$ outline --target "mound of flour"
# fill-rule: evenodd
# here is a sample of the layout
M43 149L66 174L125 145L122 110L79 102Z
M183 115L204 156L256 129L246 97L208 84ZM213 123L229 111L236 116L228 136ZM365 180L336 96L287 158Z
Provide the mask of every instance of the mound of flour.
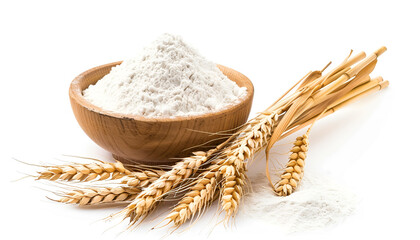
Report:
M273 224L282 229L287 233L298 232L320 229L340 222L346 217L352 214L357 204L357 198L353 193L323 177L319 177L318 175L305 173L305 177L303 179L300 187L297 191L286 197L281 197L274 195L271 189L267 185L267 180L265 175L258 175L252 182L252 188L254 191L245 196L242 208L242 214L244 214L249 218L258 219L264 222Z
M241 88L234 82L230 80L217 68L216 64L205 59L195 50L189 46L178 36L164 34L147 47L138 55L133 58L126 60L120 65L113 68L110 73L83 91L84 97L93 104L107 110L119 113L138 115L149 117L169 117L197 115L220 110L238 102L240 98L246 95L246 88Z

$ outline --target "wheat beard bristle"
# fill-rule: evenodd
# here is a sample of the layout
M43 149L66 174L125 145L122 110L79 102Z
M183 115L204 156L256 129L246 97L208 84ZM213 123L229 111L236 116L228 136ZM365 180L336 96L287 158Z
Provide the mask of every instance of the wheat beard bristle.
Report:
M286 167L284 171L280 177L280 179L274 186L274 190L277 195L282 196L287 196L291 194L299 185L303 177L305 164L306 154L308 150L308 135L304 134L303 136L297 137L293 147Z
M69 192L64 194L64 196L56 201L63 203L72 204L76 204L81 206L108 203L125 202L134 199L141 190L139 188L131 187L120 187L122 186L112 188L108 187L92 188L84 188L73 190Z
M55 166L45 166L45 171L38 172L39 176L38 175L37 180L42 179L53 181L59 180L66 181L82 181L84 182L96 180L102 180L111 179L113 180L122 178L124 176L129 175L132 173L125 168L121 162L111 163L104 162L97 160L99 161L87 164L61 165Z

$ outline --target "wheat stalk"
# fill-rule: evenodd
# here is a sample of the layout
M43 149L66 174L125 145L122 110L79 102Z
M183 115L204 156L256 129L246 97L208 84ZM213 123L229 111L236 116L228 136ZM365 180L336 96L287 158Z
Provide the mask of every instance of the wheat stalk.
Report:
M118 187L100 187L82 188L78 189L65 193L63 197L56 201L63 203L70 204L76 204L81 206L86 205L93 205L98 204L109 203L124 202L133 200L141 191L139 188L133 187L124 187L120 186Z
M277 195L282 196L286 196L291 194L298 186L303 177L306 155L308 148L308 134L304 134L303 136L297 137L293 147L291 151L287 165L278 182L274 186L274 190Z
M64 165L48 166L44 166L45 170L38 172L37 180L42 179L53 181L59 180L68 181L84 181L82 182L97 180L115 179L119 179L126 175L130 175L132 173L126 169L122 163L118 161L115 163L110 163L97 160L97 162L93 162L88 164L74 164Z

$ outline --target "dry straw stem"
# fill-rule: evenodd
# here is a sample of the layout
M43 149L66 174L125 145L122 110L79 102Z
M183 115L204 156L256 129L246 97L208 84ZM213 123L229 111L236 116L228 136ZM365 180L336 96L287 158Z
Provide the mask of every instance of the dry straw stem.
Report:
M389 85L389 81L384 81L365 91L361 92L353 97L344 97L339 101L337 101L335 105L324 112L320 118L323 118L333 113L347 105L358 100L363 97L371 94L385 88ZM318 119L319 115L319 114L313 117L309 116L308 117L303 119L298 119L300 120L295 122L291 125L291 129L283 134L282 139L312 124Z
M269 160L269 152L274 143L280 139L281 137L293 123L297 119L307 110L313 107L321 112L325 111L341 97L344 96L352 90L365 82L367 77L376 65L377 59L387 48L382 47L366 58L361 60L359 56L364 56L364 54L360 54L352 58L348 57L342 64L329 73L310 82L297 91L299 93L296 98L290 106L275 128L266 148L266 175L272 187L274 188L270 177L268 164ZM345 72L334 81L330 80L331 77L336 78L337 71L339 72L355 63L357 63L354 67ZM319 103L315 107L314 103ZM330 84L325 85L326 81Z
M274 185L274 190L277 195L282 196L286 196L291 194L298 186L303 177L306 156L308 149L308 135L304 134L303 136L297 137L294 143L294 147L291 149L291 153L289 157L289 160L285 169L281 176L279 181Z
M297 138L292 149L287 165L278 182L275 184L273 189L276 194L280 196L287 196L291 194L299 185L303 177L304 172L304 168L308 147L308 136L311 129L316 120L317 120L325 115L325 111L311 121L312 126L308 130L303 136ZM370 89L375 88L379 85L379 89L382 87L381 82L384 80L380 77L370 80L369 76L366 81L362 81L363 84L349 92L349 93L342 97L337 101L341 103L353 98L365 91L370 91ZM330 110L335 108L331 108L326 110L327 113Z
M303 176L304 161L306 157L308 140L308 135L315 121L331 108L331 106L337 99L340 103L344 101L348 98L353 98L366 89L369 89L379 84L382 80L382 78L378 78L371 80L368 75L372 72L375 67L377 62L376 58L386 50L385 48L381 48L365 60L360 63L354 68L347 71L345 75L340 76L335 82L331 81L333 84L330 85L318 92L306 102L306 105L300 106L302 108L297 113L295 119L299 118L299 115L306 110L322 101L316 101L315 99L319 100L323 96L329 95L327 99L317 108L322 111L312 122L312 126L308 129L307 133L302 136L297 138L291 151L292 153L286 168L279 181L273 187L274 191L281 196L286 196L291 194L298 186ZM344 83L354 75L356 77L350 82ZM339 93L344 91L348 92L344 95Z
M327 74L326 77L321 77L314 79L318 74L311 74L312 72L309 73L282 96L272 104L269 108L265 110L265 113L269 114L273 111L283 108L283 110L287 110L288 106L290 106L292 102L298 98L303 92L313 89L314 92L319 90L320 88L324 87L328 84L337 79L348 71L352 65L362 60L367 55L363 52L357 54L352 57L347 57L345 61ZM286 96L296 85L301 82L308 83L305 85L301 85L297 91L287 97ZM307 81L306 78L310 78L310 81ZM319 70L314 72L320 72Z
M57 201L62 203L71 204L76 204L81 206L86 205L92 205L108 203L114 203L125 202L133 200L141 191L138 187L124 187L120 186L118 187L100 187L84 188L73 190L64 194L64 196Z
M352 91L341 98L334 103L326 112L322 114L322 118L327 116L333 113L347 105L351 103L356 101L365 96L381 90L385 88L389 85L389 81L382 81L382 77L378 77L371 81L380 81L376 84L365 84L355 89L357 91ZM286 137L303 128L313 123L318 117L320 113L316 114L304 114L291 124L291 130L282 135L282 138ZM368 86L373 85L372 88Z

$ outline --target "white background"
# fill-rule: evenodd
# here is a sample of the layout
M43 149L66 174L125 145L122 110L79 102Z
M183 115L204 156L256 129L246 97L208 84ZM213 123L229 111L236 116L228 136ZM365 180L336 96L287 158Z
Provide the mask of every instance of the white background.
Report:
M235 227L226 229L218 224L209 235L212 226L209 222L215 214L215 208L187 231L171 235L167 238L193 238L202 237L212 239L259 237L267 239L282 238L342 239L391 237L418 239L419 214L418 179L420 163L417 151L419 143L418 106L420 38L418 34L420 21L419 6L413 1L286 1L207 1L150 1L146 3L138 1L15 1L0 2L0 54L1 86L0 103L1 115L0 133L2 166L0 208L1 234L11 239L114 239L156 239L167 234L167 229L150 231L151 224L147 224L134 231L117 235L125 228L125 223L103 232L118 223L100 221L120 208L97 208L89 209L57 204L46 199L47 192L40 190L49 186L35 184L32 179L10 182L23 176L20 172L29 173L31 169L13 160L12 157L31 163L56 163L63 153L111 160L111 156L91 141L79 127L73 115L68 98L68 87L73 78L89 68L130 57L163 32L179 34L209 59L240 71L253 81L255 88L253 113L264 109L307 72L321 68L329 61L339 63L350 50L372 52L384 44L389 49L380 59L373 76L381 76L390 81L390 87L349 106L318 122L311 135L308 168L313 168L348 187L360 197L361 201L355 213L339 225L315 232L284 236L279 228L249 218L237 217ZM282 152L291 146L284 140L280 146L275 152ZM250 170L255 173L262 170L258 162ZM287 155L273 155L278 158L287 159Z

